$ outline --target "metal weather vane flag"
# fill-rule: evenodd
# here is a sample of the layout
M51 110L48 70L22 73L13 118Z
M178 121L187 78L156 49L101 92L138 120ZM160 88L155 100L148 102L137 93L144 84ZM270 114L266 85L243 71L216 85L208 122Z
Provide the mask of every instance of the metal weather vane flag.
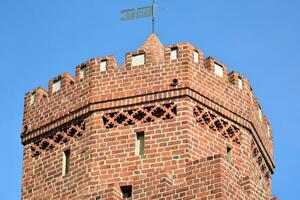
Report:
M155 0L153 0L151 6L137 8L122 10L121 13L122 15L121 20L132 20L147 17L152 17L152 33L155 33L155 19L156 21L155 14L155 9L156 5L155 4Z

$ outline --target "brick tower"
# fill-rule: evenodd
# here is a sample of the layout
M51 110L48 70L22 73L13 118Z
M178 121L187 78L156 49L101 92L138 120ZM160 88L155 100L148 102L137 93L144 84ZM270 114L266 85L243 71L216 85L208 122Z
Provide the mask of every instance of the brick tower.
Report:
M98 200L141 199L180 200L196 199L203 200L212 199L243 200L248 199L271 200L271 178L274 168L271 127L253 93L248 81L237 72L228 73L225 65L211 57L204 59L203 52L187 42L163 47L156 35L151 35L137 51L127 53L125 62L119 69L113 56L94 58L76 67L76 76L65 73L49 81L48 91L40 87L26 94L25 99L23 127L21 137L24 147L22 189L22 200Z

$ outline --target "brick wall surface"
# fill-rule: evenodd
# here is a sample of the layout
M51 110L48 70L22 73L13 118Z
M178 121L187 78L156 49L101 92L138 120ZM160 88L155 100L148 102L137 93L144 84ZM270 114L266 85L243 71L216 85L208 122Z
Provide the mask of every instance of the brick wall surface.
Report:
M79 200L86 199L123 199L120 187L132 185L132 197L126 199L263 199L271 199L272 176L274 168L271 127L265 116L259 117L260 106L254 95L247 79L236 72L227 73L227 67L223 64L211 57L204 59L201 51L189 43L183 43L163 47L156 35L151 35L138 51L127 53L125 62L119 69L113 56L94 58L76 67L76 76L65 73L49 81L49 90L39 87L25 95L23 126L21 139L24 146L22 192L22 199L44 200L53 199ZM135 155L136 133L143 131L145 136L144 155L139 156ZM63 154L66 149L70 149L70 166L69 173L63 175ZM145 65L131 66L132 56L145 54ZM222 66L224 71L223 78L214 74L214 64ZM52 85L55 80L62 80L61 90L52 93ZM178 58L172 61L169 54L173 48L178 48ZM100 72L100 64L103 60L107 62L107 70ZM80 75L80 71L84 66L87 70L84 79ZM194 60L195 51L198 56L198 63ZM239 86L239 79L242 80L242 90Z

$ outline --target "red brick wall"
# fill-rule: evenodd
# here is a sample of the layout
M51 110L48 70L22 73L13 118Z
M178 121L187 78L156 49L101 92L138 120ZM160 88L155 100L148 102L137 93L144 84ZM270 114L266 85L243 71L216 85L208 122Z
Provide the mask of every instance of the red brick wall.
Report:
M195 47L187 43L163 47L154 34L145 43L138 51L126 54L126 61L119 70L113 56L92 59L78 66L75 77L65 73L58 77L62 79L62 89L52 94L52 84L54 79L49 81L49 91L40 88L36 88L37 100L34 105L30 105L31 92L26 94L25 99L22 138L24 147L22 191L22 199L97 199L122 199L120 186L133 185L133 199L209 199L213 198L228 199L271 199L271 175L274 169L272 139L267 130L268 120L264 117L261 122L257 112L259 105L252 93L248 81L243 77L243 91L237 87L238 73L227 74L227 67L212 58L205 59L199 50L199 63L195 63L193 58ZM141 157L134 154L136 135L140 130L145 132L145 155ZM63 150L71 149L70 174L62 175ZM146 64L139 66L131 66L132 55L145 52ZM222 78L214 74L213 65L215 61L224 67L224 74ZM178 47L178 59L170 61L170 47ZM82 81L79 77L79 70L84 64L87 68L87 75ZM104 59L108 61L107 72L100 72L100 63ZM226 155L227 147L232 148L233 156L230 160ZM173 79L177 79L179 84L174 84Z

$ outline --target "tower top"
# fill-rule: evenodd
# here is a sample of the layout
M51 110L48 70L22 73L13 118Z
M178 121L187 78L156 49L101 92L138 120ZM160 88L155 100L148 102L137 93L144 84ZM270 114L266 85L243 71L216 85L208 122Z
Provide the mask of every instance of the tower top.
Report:
M91 59L77 66L75 76L64 73L50 80L48 90L38 88L26 94L24 106L23 129L21 137L24 145L22 199L60 199L64 197L68 199L104 200L131 197L135 199L158 199L157 193L169 199L187 198L198 199L207 194L207 199L215 199L216 195L225 199L263 199L271 199L271 175L274 171L273 149L271 127L251 89L249 82L237 72L228 73L227 66L212 57L204 58L202 51L191 44L186 42L166 46L162 45L157 35L151 34L137 51L127 52L124 64L119 67L114 56L110 55ZM206 185L210 179L207 191L199 191L198 185ZM65 189L65 185L71 185L70 189ZM189 188L184 191L177 188ZM234 193L228 192L236 188ZM203 172L203 167L208 170Z
M140 48L141 49L152 49L152 48L156 49L157 47L162 48L163 48L163 46L160 41L160 40L157 35L153 33L153 34L150 35Z
M159 39L156 34L151 34L139 49L145 52L151 52L151 59L153 63L157 63L158 61L162 61L164 58L164 47L161 43Z

